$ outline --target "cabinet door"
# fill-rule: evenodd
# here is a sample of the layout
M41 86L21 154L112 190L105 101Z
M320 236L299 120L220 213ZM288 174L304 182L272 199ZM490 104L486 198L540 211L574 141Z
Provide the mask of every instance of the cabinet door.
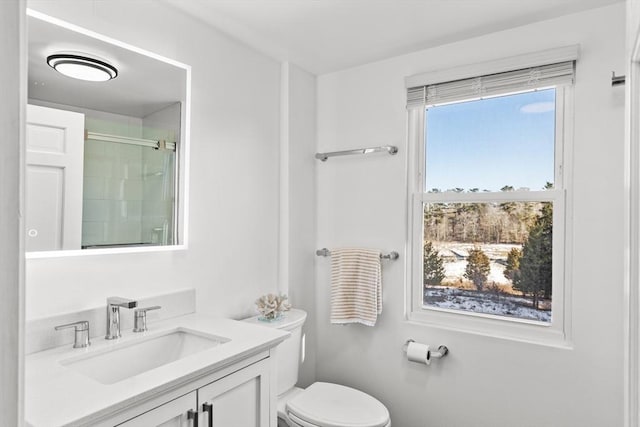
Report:
M197 426L190 415L190 410L196 416L195 412L197 404L196 399L197 395L195 391L188 394L168 402L160 406L118 425L124 427L193 427Z
M269 427L269 359L265 359L199 389L198 394L198 401L200 405L200 410L207 412L203 415L204 427Z

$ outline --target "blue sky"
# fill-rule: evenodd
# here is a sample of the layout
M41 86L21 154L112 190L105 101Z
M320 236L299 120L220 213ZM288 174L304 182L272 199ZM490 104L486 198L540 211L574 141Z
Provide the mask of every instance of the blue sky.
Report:
M429 108L426 113L426 187L428 191L434 188L444 190L458 187L466 189L475 188L497 191L505 185L510 185L516 188L527 187L533 190L541 190L547 181L553 182L554 166L555 114L555 89L548 89L539 91L446 105Z

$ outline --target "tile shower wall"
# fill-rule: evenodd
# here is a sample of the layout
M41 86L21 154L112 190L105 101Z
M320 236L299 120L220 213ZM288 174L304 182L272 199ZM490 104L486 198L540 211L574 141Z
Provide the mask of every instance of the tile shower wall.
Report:
M122 244L169 244L173 243L174 168L175 152L167 150L156 150L147 147L99 141L87 140L85 144L83 207L83 228L82 243L83 247ZM149 137L160 134L167 139L173 136L173 132L143 131L142 122L139 127L124 126L87 117L86 128L90 131L129 137Z
M82 240L83 246L88 246L121 243L142 243L141 223L143 190L142 181L142 147L98 141L85 141L85 155Z

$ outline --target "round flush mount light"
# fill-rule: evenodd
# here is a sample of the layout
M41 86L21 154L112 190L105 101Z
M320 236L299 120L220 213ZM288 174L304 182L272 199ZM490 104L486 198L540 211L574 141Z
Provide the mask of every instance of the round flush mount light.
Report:
M47 57L47 64L57 71L66 76L82 80L98 82L111 80L118 76L118 70L113 66L103 61L93 58L76 54L55 54Z

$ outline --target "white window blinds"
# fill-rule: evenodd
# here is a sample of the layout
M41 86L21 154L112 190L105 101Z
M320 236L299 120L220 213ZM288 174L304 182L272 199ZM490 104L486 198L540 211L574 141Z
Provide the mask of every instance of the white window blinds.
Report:
M526 68L513 71L491 74L470 78L409 88L407 92L407 108L412 108L433 105L523 91L560 85L566 85L573 84L575 71L575 61L567 61L558 63Z

